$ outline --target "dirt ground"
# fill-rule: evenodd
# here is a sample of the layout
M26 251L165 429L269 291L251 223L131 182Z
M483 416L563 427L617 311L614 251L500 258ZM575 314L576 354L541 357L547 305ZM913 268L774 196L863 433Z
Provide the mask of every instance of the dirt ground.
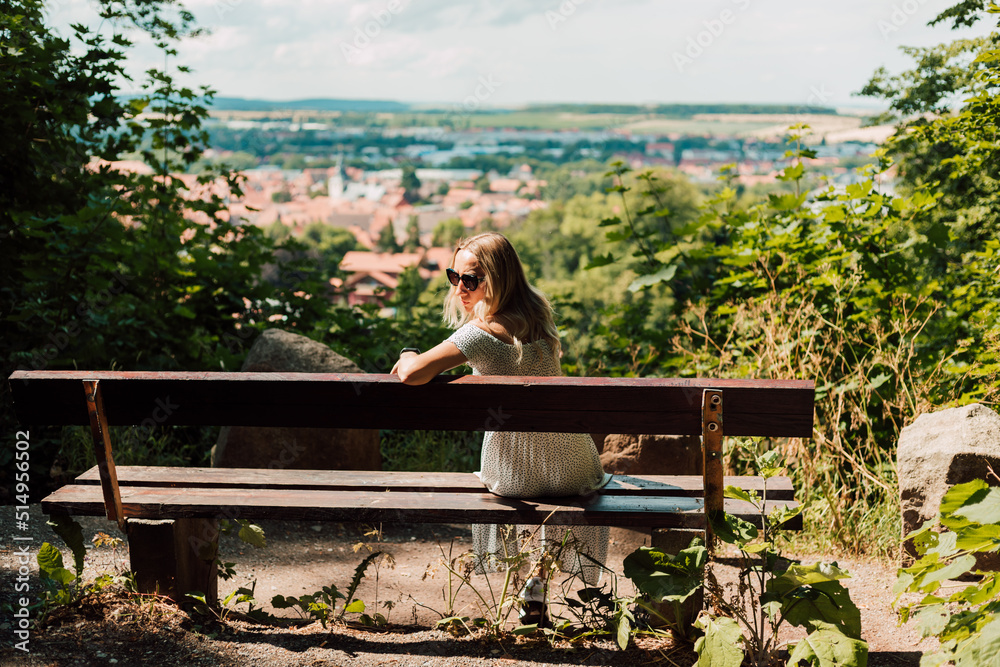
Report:
M456 556L468 550L471 541L469 527L430 525L384 526L381 536L363 534L357 526L300 522L261 522L269 545L260 550L231 537L221 538L220 559L234 563L235 578L220 582L220 599L238 587L254 587L254 597L265 611L301 622L266 626L242 617L248 605L228 605L237 610L222 623L191 616L152 598L140 605L120 594L96 595L78 606L53 613L42 627L31 629L28 654L13 649L15 620L6 608L1 623L0 665L269 665L507 666L512 665L690 665L695 657L687 644L660 638L641 638L624 653L608 637L571 642L547 640L546 636L492 638L483 633L449 632L434 625L452 607L457 615L473 618L483 615L483 607L470 587L462 586L448 606L449 576L442 554ZM869 666L918 665L921 651L933 648L933 639L922 642L913 626L899 627L892 606L895 565L839 558L839 564L854 576L845 582L862 614L863 634L871 650ZM376 609L389 620L385 628L366 628L355 622L333 624L328 629L289 610L270 607L273 595L298 596L332 585L344 592L369 548L391 554L395 562L369 567L357 593L371 615ZM16 563L11 535L32 535L33 553L45 540L63 548L37 507L32 507L28 532L14 532L13 507L0 507L0 530L4 536L0 577L0 604L15 604ZM127 568L127 549L90 545L84 578ZM620 573L622 558L650 538L641 532L614 529L608 567ZM100 518L81 518L86 541L99 532L118 535L116 526ZM487 599L502 586L501 575L473 575L472 584ZM607 576L601 584L616 584L619 594L632 592L629 581ZM720 580L733 580L736 570L729 564L714 565ZM37 596L39 582L33 576L31 594ZM62 549L67 563L73 562L69 551ZM805 563L823 559L802 555ZM451 576L451 590L458 588L458 580ZM781 636L786 641L797 636L793 632Z

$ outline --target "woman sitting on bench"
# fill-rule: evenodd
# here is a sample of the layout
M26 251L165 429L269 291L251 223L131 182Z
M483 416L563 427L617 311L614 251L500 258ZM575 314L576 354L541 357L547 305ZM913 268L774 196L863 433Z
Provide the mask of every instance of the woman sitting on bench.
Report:
M446 274L452 286L444 302L444 320L457 329L447 340L424 353L406 347L392 370L405 384L423 384L440 373L465 363L478 375L533 376L560 376L561 347L550 304L543 294L527 282L519 257L508 239L499 233L483 233L459 243ZM612 477L602 469L595 445L589 434L581 434L486 431L482 448L481 470L476 473L491 492L504 497L526 498L585 495L603 487ZM562 571L581 575L586 583L595 584L600 577L600 568L579 556L580 551L601 563L605 562L610 532L607 526L579 526L572 528L572 539L567 541L564 529L540 527L540 540L550 553L566 542L574 547L559 554ZM473 548L478 557L477 572L489 571L489 556L501 558L518 553L518 530L498 525L473 525ZM548 624L544 593L546 573L544 557L520 595L525 601L520 618L523 624Z

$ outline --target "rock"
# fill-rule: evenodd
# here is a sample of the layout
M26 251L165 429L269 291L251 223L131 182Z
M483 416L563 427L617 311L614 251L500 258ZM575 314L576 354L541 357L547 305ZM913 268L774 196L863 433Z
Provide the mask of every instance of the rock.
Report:
M217 467L279 468L345 470L382 470L379 431L366 429L281 428L236 426L222 428L217 444L212 450L212 466ZM303 336L276 329L263 331L254 343L242 367L242 372L279 372L358 373L362 371L354 362L339 355L324 345Z
M703 455L699 436L611 434L605 438L601 462L606 472L617 474L681 475L703 475Z
M898 445L897 457L903 537L917 529L926 521L934 518L939 511L941 499L950 486L982 478L995 486L995 480L987 477L988 464L1000 473L1000 415L981 404L971 404L965 406L921 415L901 432ZM916 555L911 543L904 540L905 553L911 557ZM1000 563L1000 554L988 554L995 570ZM989 563L979 559L980 567L988 567Z

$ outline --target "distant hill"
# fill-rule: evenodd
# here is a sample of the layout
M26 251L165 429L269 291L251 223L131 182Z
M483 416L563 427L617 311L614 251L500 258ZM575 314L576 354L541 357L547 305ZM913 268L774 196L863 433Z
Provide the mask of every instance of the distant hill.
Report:
M378 112L393 112L398 113L410 111L410 105L400 102L381 100L318 99L306 99L282 101L261 100L229 97L216 97L211 106L212 110L225 111L276 111L283 110L328 111Z

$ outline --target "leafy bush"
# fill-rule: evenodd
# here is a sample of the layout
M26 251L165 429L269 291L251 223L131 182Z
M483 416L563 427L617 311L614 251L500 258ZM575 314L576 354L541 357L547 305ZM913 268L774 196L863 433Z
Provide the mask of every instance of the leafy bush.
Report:
M928 667L949 663L959 667L983 667L1000 665L1000 572L978 570L975 554L1000 553L1000 488L990 486L982 479L954 486L943 496L938 520L929 522L906 537L912 540L920 558L910 566L900 569L894 591L897 595L897 603L904 592L923 595L919 602L900 606L901 622L914 618L923 637L933 636L941 640L940 649L923 657L920 665ZM949 593L949 581L967 577L975 574L976 582Z

